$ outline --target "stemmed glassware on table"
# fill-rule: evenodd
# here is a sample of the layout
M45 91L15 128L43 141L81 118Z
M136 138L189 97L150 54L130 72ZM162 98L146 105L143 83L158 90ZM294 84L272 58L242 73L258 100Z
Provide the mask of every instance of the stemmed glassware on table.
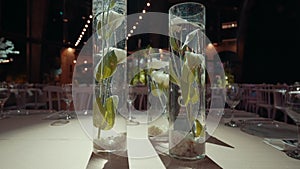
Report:
M3 83L1 83L0 86L0 104L1 108L0 112L1 110L0 115L0 120L3 119L7 118L7 117L4 113L4 106L10 95L10 89L8 85L9 84Z
M289 116L293 119L297 126L297 133L298 139L297 146L295 149L291 150L285 152L288 156L300 160L300 85L294 85L296 86L291 86L286 92L286 107L287 105L286 111Z
M137 98L137 94L135 90L134 89L134 85L128 85L128 94L127 98L128 110L128 114L129 112L127 122L128 125L137 125L140 123L137 121L133 120L134 118L132 115L132 109L134 108L133 104L136 98Z
M231 83L233 84L228 84L226 87L226 102L229 107L230 107L231 111L231 117L229 122L225 123L226 126L234 127L238 127L238 125L236 121L234 121L234 112L236 107L240 102L240 101L242 98L242 88L240 88L239 84L235 83Z
M26 104L27 90L27 86L24 84L15 84L13 85L13 89L15 92L16 101L17 111L17 115L27 115L29 114L27 110L26 112Z
M66 104L66 110L62 112L64 113L62 114L66 120L72 119L71 113L70 110L71 104L73 100L72 95L72 84L62 84L62 94L61 96L63 100Z

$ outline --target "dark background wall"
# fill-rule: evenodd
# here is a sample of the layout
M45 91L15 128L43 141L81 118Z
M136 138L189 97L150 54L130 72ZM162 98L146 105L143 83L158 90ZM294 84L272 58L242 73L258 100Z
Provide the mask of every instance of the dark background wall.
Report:
M243 68L242 81L250 83L293 83L296 81L300 81L300 73L299 75L300 62L298 61L300 56L299 51L300 17L299 13L300 1L296 0L275 0L271 1L255 0L246 0L242 10L239 30L238 35L238 53L243 59Z

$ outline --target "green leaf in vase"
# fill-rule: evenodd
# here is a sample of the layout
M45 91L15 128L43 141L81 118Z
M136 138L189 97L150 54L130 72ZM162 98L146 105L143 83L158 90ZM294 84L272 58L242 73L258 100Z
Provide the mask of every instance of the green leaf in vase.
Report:
M117 96L110 96L110 97L106 99L104 107L103 105L102 105L100 97L96 98L96 102L94 103L93 114L93 122L94 126L103 130L107 130L111 129L114 125L115 121L115 115L118 102Z
M116 0L111 0L109 7L109 9L113 8L115 6Z
M194 74L186 63L185 62L182 66L182 70L180 71L182 71L181 80L182 80L187 83L191 84L195 79L195 78Z
M179 85L179 80L174 70L173 66L172 61L170 61L169 70L170 74L169 72L169 78L172 83L175 84Z
M190 87L190 91L191 95L190 93L190 98L189 98L191 103L194 104L198 102L199 102L199 91L198 87L196 87L192 85L191 89Z
M194 121L193 128L193 132L195 137L198 137L204 134L203 126L201 124L196 118Z
M143 84L144 86L147 82L147 71L143 69L141 71L136 74L135 75L132 79L131 78L130 84L134 85L139 84Z
M104 79L111 77L116 70L118 62L117 56L116 55L114 51L110 51L104 56L100 62L96 67L97 70L96 75L96 80L99 82Z
M183 100L183 105L187 106L186 105L188 104L190 96L190 92L191 84L187 83L182 80L180 82L181 95Z
M197 82L197 75L196 77L189 68L187 64L183 64L182 70L182 74L180 78L181 95L182 95L184 105L186 105L189 103L193 103L191 104L197 103L199 99L198 90L198 86L194 84L198 83Z
M178 45L177 41L174 37L170 37L170 41L171 49L177 52L179 52L180 46L179 48L179 43Z

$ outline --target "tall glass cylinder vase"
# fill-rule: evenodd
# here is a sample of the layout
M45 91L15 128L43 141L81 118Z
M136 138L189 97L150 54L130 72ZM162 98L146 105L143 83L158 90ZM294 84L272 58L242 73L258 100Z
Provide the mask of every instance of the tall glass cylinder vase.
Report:
M122 155L126 155L126 119L121 114L122 110L126 109L126 101L125 94L126 90L123 89L120 84L126 84L126 58L127 54L126 49L126 37L127 31L126 27L127 23L126 21L127 7L126 9L127 1L125 0L93 0L93 51L94 73L94 93L93 116L94 135L93 136L93 153L98 154L105 152L110 152Z
M173 6L169 9L169 31L171 55L169 64L170 74L169 121L170 121L169 136L169 153L172 157L191 160L200 159L205 157L205 143L206 139L205 132L205 68L205 30L205 8L202 4L191 2L184 3L180 3Z

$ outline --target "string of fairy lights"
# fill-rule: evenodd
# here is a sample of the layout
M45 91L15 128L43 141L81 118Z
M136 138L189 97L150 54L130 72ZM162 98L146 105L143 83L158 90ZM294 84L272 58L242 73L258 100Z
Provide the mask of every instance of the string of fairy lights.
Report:
M91 19L94 17L91 15L90 14L88 19L87 19L85 24L83 28L82 27L82 31L77 40L75 44L75 47L77 47L85 34L89 26L89 24L93 21Z
M151 5L151 0L148 0L146 3L146 4L143 10L142 10L140 15L139 15L137 20L130 30L128 32L130 33L128 33L126 38L128 41L128 38L130 38L134 32L138 27L139 23L140 22L138 21L143 19L143 15L142 14L146 13L149 9Z
M142 20L143 18L142 14L146 13L149 9L151 5L151 0L148 0L145 5L144 9L142 10L140 15L138 17L137 21L135 23L128 32L130 32L127 35L126 39L128 40L129 36L130 38L134 32L138 27L139 23L139 20ZM88 19L87 19L85 24L75 44L75 48L76 47L79 45L89 26L89 25L92 21L93 16L91 15L90 14Z

